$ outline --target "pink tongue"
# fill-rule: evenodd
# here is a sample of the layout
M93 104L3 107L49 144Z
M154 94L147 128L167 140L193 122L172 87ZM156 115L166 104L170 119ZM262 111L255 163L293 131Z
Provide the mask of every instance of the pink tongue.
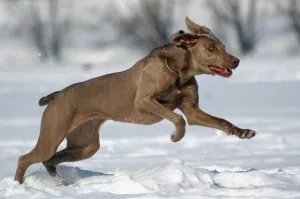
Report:
M219 74L223 76L228 77L232 75L232 71L230 70L223 69L218 67L212 66L210 66L210 69Z

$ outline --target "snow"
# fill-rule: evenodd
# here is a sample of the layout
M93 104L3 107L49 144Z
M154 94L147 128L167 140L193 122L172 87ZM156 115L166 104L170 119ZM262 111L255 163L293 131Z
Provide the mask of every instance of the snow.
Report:
M68 65L61 67L42 66L0 67L0 160L1 164L0 175L0 198L26 199L59 198L65 199L82 198L156 198L281 198L300 198L300 125L299 121L300 111L299 101L300 71L300 61L299 57L242 58L240 66L229 79L213 76L198 76L200 107L215 116L222 117L243 128L248 128L258 131L257 136L250 140L242 140L213 129L196 126L187 126L186 136L178 143L171 143L170 138L174 126L165 120L157 124L146 126L107 121L100 130L101 148L92 158L74 163L64 163L58 166L58 177L51 178L40 163L32 165L27 171L24 184L20 185L13 181L18 157L32 149L36 142L40 126L39 121L45 107L39 107L37 103L40 97L70 84L100 75L125 69L134 63L135 55L129 60L121 64L116 62L112 64L100 63L88 71L83 70L80 64ZM58 149L64 148L66 143L64 141Z
M271 170L259 171L254 169L242 170L226 170L222 172L215 170L211 170L191 167L180 161L176 160L153 168L142 169L132 172L117 171L113 173L107 173L93 172L75 167L59 166L58 169L60 176L63 180L48 176L44 171L40 169L33 172L27 176L25 185L20 186L9 177L3 179L0 183L0 187L4 197L8 197L17 198L24 195L30 198L67 198L66 196L73 198L83 197L88 198L92 198L96 196L111 198L154 198L160 198L176 196L176 198L223 197L258 197L285 198L300 197L299 189L300 183L299 175L294 174L300 170L294 169L279 170L275 171Z
M23 34L16 34L11 30L18 22L8 14L5 1L0 3L1 16L0 23L1 34L0 57L0 158L0 199L47 199L51 198L68 199L84 198L88 199L101 198L117 199L122 198L181 199L194 198L300 198L300 125L299 121L300 111L300 70L299 45L294 34L288 28L288 20L275 7L268 3L262 7L264 23L259 23L259 41L254 52L246 57L241 57L241 65L228 80L220 77L202 76L197 77L199 87L200 107L213 115L224 118L241 127L255 130L259 133L252 140L241 140L217 130L195 126L187 126L186 136L178 143L172 143L169 138L175 127L167 120L150 126L145 126L107 121L100 130L101 148L93 157L87 160L71 163L64 163L58 166L58 177L53 178L48 175L41 163L32 165L27 171L24 184L20 185L13 180L19 156L29 151L34 147L38 137L41 115L45 107L38 107L39 98L73 83L111 72L123 70L135 63L145 53L118 44L102 43L112 40L117 35L105 21L99 21L103 13L107 11L108 1L89 0L82 3L66 2L61 4L66 11L72 7L74 26L66 41L66 45L63 50L63 64L58 66L51 63L41 65L38 53ZM196 22L215 30L213 19L202 1L193 1L187 6L178 6L175 13L176 23L173 28L174 32L180 29L186 30L183 17L187 15ZM226 44L233 51L235 45L234 36L230 35ZM84 65L92 65L91 70L84 70ZM65 147L65 141L60 145L59 150Z

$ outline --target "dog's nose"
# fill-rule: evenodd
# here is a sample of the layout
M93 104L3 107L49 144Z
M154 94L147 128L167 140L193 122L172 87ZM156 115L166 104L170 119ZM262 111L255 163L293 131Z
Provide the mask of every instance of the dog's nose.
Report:
M240 62L241 61L237 58L233 57L232 62L232 68L237 68Z

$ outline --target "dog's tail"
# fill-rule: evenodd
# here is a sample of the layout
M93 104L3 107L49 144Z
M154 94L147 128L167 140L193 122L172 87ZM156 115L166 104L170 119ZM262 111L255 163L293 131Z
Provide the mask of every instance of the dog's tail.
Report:
M51 101L55 99L55 97L59 92L60 91L55 91L57 92L54 92L44 97L42 97L39 101L39 105L42 106L46 105Z

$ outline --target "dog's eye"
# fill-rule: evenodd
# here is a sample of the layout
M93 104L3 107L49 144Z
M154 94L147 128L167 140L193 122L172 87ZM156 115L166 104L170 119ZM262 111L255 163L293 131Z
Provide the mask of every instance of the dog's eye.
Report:
M213 52L215 50L215 46L213 45L211 46L210 46L208 50L211 52Z

